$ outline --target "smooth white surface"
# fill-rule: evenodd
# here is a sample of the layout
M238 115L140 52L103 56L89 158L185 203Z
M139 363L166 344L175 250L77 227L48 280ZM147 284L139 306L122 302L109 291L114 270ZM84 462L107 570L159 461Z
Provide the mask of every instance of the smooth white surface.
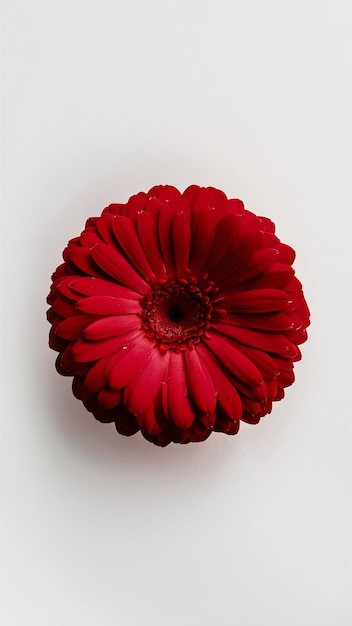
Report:
M2 612L4 626L200 626L216 624L220 626L349 626L352 622L351 589L351 359L350 190L348 184L350 129L348 86L351 77L348 1L209 0L70 0L4 0L3 5L3 287L2 496L3 548ZM70 392L70 380L59 377L54 370L55 354L47 348L46 298L51 276L67 240L80 232L87 216L98 214L104 206L158 183L171 183L183 189L191 183L219 186L231 197L241 197L249 209L274 219L279 237L297 249L296 268L312 312L310 337L296 370L296 382L270 416L254 427L244 425L237 437L214 435L205 444L156 448L137 436L129 439L117 436L113 427L97 424Z

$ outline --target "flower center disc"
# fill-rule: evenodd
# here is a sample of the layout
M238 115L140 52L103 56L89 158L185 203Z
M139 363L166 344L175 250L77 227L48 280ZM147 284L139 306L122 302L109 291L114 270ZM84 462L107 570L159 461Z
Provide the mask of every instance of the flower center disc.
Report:
M169 281L164 284L156 284L150 293L141 301L143 325L147 335L153 338L160 348L165 350L169 349L180 350L191 348L193 344L199 342L202 334L209 327L212 309L209 293L212 289L212 284L207 285L205 289L200 289L194 279L184 279L176 281Z

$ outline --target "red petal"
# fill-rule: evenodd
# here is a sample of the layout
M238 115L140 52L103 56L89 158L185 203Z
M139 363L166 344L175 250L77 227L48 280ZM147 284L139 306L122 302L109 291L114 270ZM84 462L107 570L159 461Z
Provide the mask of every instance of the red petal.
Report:
M211 338L204 342L208 349L211 350L224 366L238 379L248 385L260 385L263 381L262 375L255 365L239 350L228 340L224 339L220 336L213 332L212 331ZM229 326L228 328L234 328Z
M218 274L214 275L214 279L222 282L218 284L224 289L229 286L232 287L244 283L261 274L271 267L277 259L278 254L275 249L263 249L255 251L240 267L233 259L232 267L228 265L232 269L228 272L223 272L222 276L218 277Z
M102 274L97 267L93 262L91 256L91 252L89 248L83 247L74 247L69 250L68 259L76 268L89 276L99 276Z
M267 353L248 346L242 344L238 344L238 348L255 364L262 374L263 378L269 378L276 377L279 372L279 367L275 359L267 354Z
M230 419L226 419L222 416L217 416L216 422L213 429L216 432L220 432L229 435L234 435L238 433L240 425L240 420L231 421Z
M186 200L190 207L193 209L193 207L200 189L201 189L200 186L196 185L190 185L183 193L182 195Z
M170 363L168 383L168 406L169 414L177 427L181 429L189 429L195 418L195 416L189 401L188 394L185 366L184 359L182 352L179 353L171 352L170 357Z
M144 210L152 217L156 220L157 220L160 212L164 207L166 205L155 197L149 197Z
M212 353L208 351L206 346L202 344L198 344L197 349L208 370L212 380L215 391L217 395L217 400L226 415L232 420L240 420L242 413L242 403L239 395L236 389L232 384L229 379L215 359Z
M142 294L146 292L148 286L121 254L111 247L103 243L96 245L91 251L92 258L103 271L117 281L122 283L131 289Z
M122 348L131 338L135 336L135 335L124 333L119 336L101 341L97 341L91 342L87 340L80 339L72 346L72 356L77 363L86 363L91 361L95 361L104 357L111 355Z
M150 359L146 365L145 369L127 386L124 392L124 400L126 408L135 415L139 415L146 412L152 406L163 379L165 370L168 366L170 357L169 352L165 353L161 353L158 348L154 347L152 351Z
M157 231L157 226L155 218L145 211L141 211L136 218L139 237L147 257L156 276L163 279L166 278L166 273L164 264L161 256Z
M93 296L89 297L83 298L78 301L76 306L79 311L96 315L118 315L138 313L141 309L139 302L135 300L130 300L122 298L117 298L110 296Z
M247 282L246 283L246 290L252 290L269 288L280 289L285 289L286 285L291 281L294 275L294 270L290 267L283 264L275 263L263 273Z
M245 408L245 403L246 399L260 403L267 400L268 396L267 387L265 382L259 385L248 385L239 380L236 380L236 388L240 395L242 400L243 408Z
M199 357L197 349L186 350L185 355L187 371L187 377L189 393L194 403L202 414L210 414L215 411L216 403L216 396L212 380L206 368Z
M70 289L78 294L88 296L110 296L119 298L123 298L135 300L140 300L140 294L135 291L111 281L93 277L72 277L70 284Z
M279 246L278 247L279 254L278 258L278 262L284 264L291 265L294 263L296 255L295 251L289 246L280 242Z
M130 218L135 219L139 211L144 209L148 200L147 194L143 192L140 192L130 197L126 205L124 205L123 210L119 214Z
M192 220L191 256L190 267L193 274L197 274L200 270L206 259L209 253L214 237L217 220L216 213L212 210L208 209L205 215L197 214Z
M110 215L104 216L103 214L97 221L96 227L99 234L102 240L110 246L115 247L116 245L116 241L113 232L111 222L112 224L112 218Z
M62 318L56 318L52 321L48 318L49 322L51 322L52 326L49 332L49 344L50 348L58 352L61 352L66 348L67 344L67 340L63 339L56 335L56 328L61 319Z
M143 414L138 415L138 422L140 426L141 430L145 431L148 433L156 435L162 432L162 429L157 422L155 412L152 404Z
M52 304L52 309L55 313L63 318L67 318L75 315L76 311L74 306L72 302L66 298L62 297L58 297Z
M307 340L308 335L306 329L302 328L296 331L291 331L287 333L287 336L290 341L295 344L299 345L303 343ZM300 353L296 355L294 359L295 361L300 360L301 356Z
M194 214L206 212L207 209L215 210L218 216L219 217L226 214L228 210L228 199L224 192L212 187L200 187L193 185L184 190L183 196L192 208Z
M267 397L269 401L273 401L275 398L277 394L277 389L278 385L276 379L272 379L272 380L266 382L267 393Z
M62 264L58 266L52 275L52 280L55 281L58 279L65 277L69 272L67 267L65 263L62 263Z
M56 329L56 333L61 337L66 340L71 341L75 341L79 339L82 335L85 328L90 324L96 320L96 317L91 315L76 315L66 319L59 323Z
M87 403L87 402L91 401L92 397L92 395L86 387L84 383L84 377L75 376L73 379L72 384L72 391L74 396L78 399L83 401Z
M148 198L155 197L159 200L165 202L175 201L179 201L182 197L182 195L179 190L175 187L170 185L158 185L153 187L149 190L147 194Z
M149 279L153 273L152 269L147 259L137 234L135 224L131 219L121 216L115 216L112 221L112 227L117 240L127 256L145 279Z
M113 391L104 389L99 392L97 397L97 401L100 407L105 410L109 410L115 407L120 404L122 397L121 391Z
M239 199L229 199L228 202L228 211L233 214L237 216L244 216L246 212L244 206L244 202Z
M77 296L70 288L73 278L72 276L69 276L59 280L51 287L56 290L61 295L72 300L76 300ZM56 296L57 298L57 293Z
M135 315L121 315L117 316L113 316L105 317L95 321L86 328L84 332L84 337L91 341L100 341L100 340L124 335L134 330L138 330L140 326L140 319Z
M177 211L176 207L168 205L165 205L160 211L158 218L158 224L159 240L163 258L167 272L172 275L175 273L175 267L174 258L172 252L173 247L172 244L172 238L171 233L173 217Z
M190 247L191 236L189 216L184 212L179 212L174 216L172 226L172 236L174 255L175 258L176 274L179 278L184 276L188 267L188 263Z
M120 350L110 361L107 369L109 384L112 389L121 389L125 387L138 376L144 369L150 357L153 346L153 344L147 340L143 337L136 338Z
M125 410L123 406L120 405L117 409L115 418L115 422L116 430L121 434L125 436L131 436L141 429L140 428L134 416L133 416Z
M293 369L289 369L291 370L281 370L279 376L277 380L277 382L280 387L286 387L292 385L295 379L295 377Z
M213 270L219 262L222 262L227 251L233 242L236 231L238 218L234 215L230 214L221 219L217 224L212 245L206 258L203 265L203 270L208 273Z
M83 248L87 248L89 249L98 243L100 243L102 240L96 230L89 229L85 229L81 234L80 239L80 243Z
M198 414L198 418L201 423L205 428L210 429L214 426L216 419L216 413L215 411L211 413Z
M259 231L250 236L243 237L236 231L230 245L225 254L219 261L214 269L210 273L211 277L218 285L219 289L225 289L228 287L242 282L242 273L245 280L245 272L249 272L249 266L252 260L257 253L260 245L260 240L261 234ZM237 220L241 225L243 220L237 217ZM236 228L237 230L239 225L237 222ZM252 273L256 268L252 268Z
M218 251L214 250L214 255L210 252L211 273L214 280L224 287L227 284L233 284L233 277L237 275L240 268L242 269L249 260L252 255L261 247L262 233L260 220L255 216L246 210L244 216L239 216L231 215L232 223L228 219L229 228L229 232L222 234L220 229L217 235L218 239ZM222 247L222 239L226 240L226 247ZM230 245L227 242L231 234ZM224 222L223 229L227 221L224 218Z
M124 210L126 205L125 204L117 203L111 203L111 204L104 208L103 212L102 213L102 217L107 216L119 214L119 215L123 213Z
M289 316L283 313L274 313L242 315L230 313L224 318L222 315L220 321L224 321L228 324L246 328L273 331L287 331L293 328L292 320ZM216 329L217 323L216 318L214 318L212 324Z
M62 353L58 355L56 362L56 367L58 371L61 375L67 376L71 376L75 375L80 376L86 376L88 367L90 367L85 363L77 363L74 359L73 352L73 348L76 344L69 343Z
M268 288L246 291L242 291L238 293L221 294L224 296L221 300L221 306L230 312L261 313L271 312L285 308L289 302L289 298L286 292L281 290Z
M275 234L275 225L270 219L266 217L260 216L260 219L263 225L265 233Z
M85 377L84 384L88 392L92 393L96 393L100 391L106 387L107 382L107 378L106 367L111 357L109 356L98 360L90 369Z
M287 356L292 357L297 354L297 347L285 337L282 333L276 332L262 332L254 330L251 330L225 324L217 323L216 330L230 337L232 337L241 343L248 345L266 352L277 354L283 354Z

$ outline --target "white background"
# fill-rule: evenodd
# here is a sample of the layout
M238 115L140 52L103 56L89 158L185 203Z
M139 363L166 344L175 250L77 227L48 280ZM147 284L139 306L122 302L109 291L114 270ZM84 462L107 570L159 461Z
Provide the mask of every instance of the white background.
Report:
M4 0L3 5L3 267L2 480L3 571L2 602L3 626L233 626L351 626L351 585L351 327L350 226L351 191L348 186L350 131L348 89L351 73L349 0L177 0ZM113 425L99 425L72 396L69 382L54 371L55 354L47 348L46 298L52 274L68 239L81 232L86 217L97 214L110 202L126 201L131 194L159 183L174 184L182 189L192 183L222 187L230 197L241 197L250 210L274 219L279 237L297 250L296 272L303 283L313 317L309 341L303 348L303 361L296 366L296 383L259 426L243 426L236 438L216 434L203 444L157 448L137 436L129 439L116 435Z

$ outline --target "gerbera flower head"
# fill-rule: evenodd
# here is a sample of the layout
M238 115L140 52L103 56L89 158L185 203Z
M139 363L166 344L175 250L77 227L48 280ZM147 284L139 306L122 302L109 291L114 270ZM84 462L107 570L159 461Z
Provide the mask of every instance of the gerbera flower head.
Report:
M309 314L300 283L292 268L295 254L292 248L279 241L272 222L245 209L241 200L230 199L220 190L193 185L181 193L173 186L157 186L131 197L126 204L110 204L99 217L89 218L81 235L71 240L63 253L64 262L54 271L49 297L50 346L59 353L56 364L59 373L73 377L73 393L100 422L114 422L119 433L130 436L138 431L151 442L163 446L172 442L185 443L204 440L214 431L236 434L241 420L254 424L271 411L273 402L284 398L284 389L294 381L293 364L302 357L298 346L306 340Z

